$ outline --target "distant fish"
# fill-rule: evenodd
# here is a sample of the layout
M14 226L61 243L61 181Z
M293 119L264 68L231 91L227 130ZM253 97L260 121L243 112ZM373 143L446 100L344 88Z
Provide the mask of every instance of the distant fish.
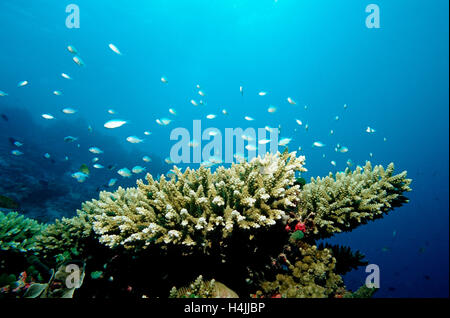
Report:
M255 119L249 116L245 116L244 119L248 121L252 121Z
M111 43L108 45L110 49L114 52L119 55L123 55L122 54L120 51L114 44Z
M93 127L92 129L91 125L88 126L88 131L91 132L93 131Z
M383 141L386 142L387 140L386 136L385 138L384 136Z
M223 109L222 112L223 115L228 115L228 113L226 109Z
M350 150L346 147L344 146L341 147L337 150L342 153L346 153Z
M150 157L149 156L145 156L141 159L145 162L151 162L152 161Z
M165 126L169 124L171 123L169 122L173 121L167 118L162 118L160 119L156 119L156 122L160 125Z
M172 115L176 115L177 114L175 110L172 108L170 108L169 111Z
M196 87L198 89L200 89L201 88L199 84L197 84Z
M344 106L344 109L347 109L348 105L347 107L347 104L344 104L343 108Z
M193 99L189 102L194 106L198 106L198 103L194 100Z
M0 97L8 96L8 94L7 93L0 90Z
M97 169L102 169L105 167L103 165L99 164L94 164L93 167Z
M66 114L74 114L78 111L72 108L65 108L61 110L63 111L62 112Z
M285 146L290 143L290 141L293 139L289 138L283 138L279 141L278 145L281 146Z
M9 121L9 119L5 114L1 114L0 116L3 120L8 121Z
M61 73L61 76L66 79L70 79L68 80L72 79L69 75L65 73Z
M112 109L109 109L108 112L110 114L116 114L116 111Z
M103 151L97 147L90 147L89 150L90 152L95 154L99 154L103 153Z
M250 151L254 151L258 149L253 145L248 145L244 147L246 148L246 149Z
M118 128L122 126L127 123L127 121L119 119L115 119L117 120L111 120L105 123L104 126L106 128L111 129Z
M82 164L80 167L79 171L84 174L87 175L91 174L90 173L89 167L85 164Z
M339 120L339 116L336 116L335 119L336 121Z
M64 141L68 143L73 142L77 140L78 140L78 138L71 136L66 136L65 138L64 136Z
M319 147L317 148L323 147L326 145L322 143L323 142L317 141L313 143L313 147Z
M100 159L98 157L94 157L91 161L93 162L91 163L94 163L98 161Z
M144 131L144 135L148 135L146 136L153 134L149 131Z
M352 160L350 159L348 159L346 163L348 165L346 166L352 167L354 164Z
M205 93L201 90L200 91L199 89L198 94L203 97L205 96Z
M50 114L42 114L41 116L45 119L50 120L54 119L54 116Z
M123 177L126 177L127 178L131 176L132 175L131 171L127 168L122 168L117 171L117 173Z
M330 130L330 135L333 135L334 134L334 130Z
M74 46L71 45L70 44L67 48L68 51L73 54L78 54L78 52Z
M308 131L309 127L309 125L307 123L305 126L305 130Z
M19 147L23 146L23 143L19 142L20 141L16 141L12 144L14 144L14 146Z
M117 180L118 179L112 178L111 178L108 183L108 187L112 187L116 184Z
M296 123L299 125L302 125L302 121L298 119L296 119Z
M162 79L160 79L162 83L163 83L167 84L168 82L167 78L163 77L160 78Z
M272 141L269 139L261 139L263 140L259 140L258 143L259 144L266 144Z
M240 136L242 137L241 138L247 141L251 141L254 140L252 137L244 134Z
M214 114L210 114L205 117L208 119L212 119L216 118L216 115Z
M50 159L51 155L49 153L45 153L43 156L45 157L43 158Z
M84 66L84 63L79 56L75 56L74 55L73 60L76 64L80 66Z
M296 105L296 102L290 97L287 98L288 103L292 105Z
M18 150L14 150L10 152L12 153L12 154L16 156L24 155L22 154L24 153Z
M276 112L277 108L273 106L271 106L268 108L268 112L271 113L272 113Z
M130 136L125 139L128 141L128 142L136 144L137 143L141 143L145 140L139 138L135 136Z
M88 177L89 176L81 172L75 172L77 173L73 173L72 176L74 178L79 182L81 183L85 181Z
M263 91L262 91L257 94L260 96L266 96L267 94L267 92Z
M143 172L147 169L145 167L137 166L136 166L132 168L132 172L136 174L138 174Z
M376 130L368 126L366 129L366 132L369 133L375 133L376 131Z
M57 90L53 91L53 94L57 96L63 95L62 94L62 92Z
M242 97L244 95L244 91L243 86L240 86L240 93Z
M173 164L174 163L171 159L170 157L167 157L163 160L168 164Z
M269 132L272 132L273 130L274 129L269 126L265 126L265 130Z
M330 165L336 166L336 162L334 161L329 162L332 164Z
M17 86L19 87L23 87L29 84L29 82L25 80L20 82L19 82Z

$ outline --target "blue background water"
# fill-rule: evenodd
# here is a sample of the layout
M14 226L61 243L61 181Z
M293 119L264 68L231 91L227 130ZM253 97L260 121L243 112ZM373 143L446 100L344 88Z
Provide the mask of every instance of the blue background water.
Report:
M170 167L163 162L174 142L169 140L170 130L176 127L192 128L192 119L202 119L202 126L255 128L281 125L281 136L294 138L289 147L294 150L301 146L307 158L308 178L344 169L348 158L362 166L366 160L385 165L394 161L398 172L406 170L413 181L409 204L378 221L333 238L332 242L346 244L365 253L369 261L381 267L381 288L376 297L448 297L448 223L449 192L448 185L448 1L376 1L380 8L381 29L368 29L365 25L367 1L228 0L224 1L198 0L146 1L76 0L81 12L81 29L68 29L65 25L67 2L44 0L2 0L0 4L0 89L10 95L0 98L0 110L17 107L25 108L38 126L31 126L28 120L8 120L16 135L59 158L69 151L77 166L93 156L86 151L91 145L103 148L110 161L116 160L131 169L136 164L144 165L139 156L143 153L153 156L154 162L145 166L154 174L167 172ZM43 132L51 128L62 136L67 135L64 127L67 120L73 120L75 126L87 131L87 124L92 125L96 143L87 134L80 139L80 148L67 150L63 141ZM346 275L346 285L354 289L363 283L366 275L362 269ZM103 128L103 122L114 117L129 120L130 124L113 131ZM88 182L105 183L110 177L118 177L121 185L126 183L113 171L96 172L102 179L91 178ZM130 135L142 136L145 129L153 132L141 145L129 144L124 139ZM86 65L82 68L76 65L66 48L74 44ZM188 102L192 99L199 100L195 84L201 84L207 105L195 107ZM170 126L158 126L154 119L163 117L174 119ZM80 111L71 117L60 112L63 107L74 107ZM344 155L333 150L337 142L351 150ZM120 57L107 47L112 42L124 53ZM46 121L39 116L43 113L55 114L55 121ZM294 118L299 118L311 128L307 131L295 123ZM310 148L317 139L328 145L320 149ZM18 88L17 82L28 79L29 86ZM277 106L277 112L271 114L266 111L269 105ZM211 113L219 114L215 120L206 120L205 116ZM298 103L290 106L285 100L289 95ZM376 128L376 134L365 133L366 126ZM64 80L60 72L68 73L74 80ZM119 114L113 117L105 111L114 108ZM169 107L177 109L177 117L169 114ZM254 117L256 121L248 122L242 118L247 115ZM53 90L62 90L63 96L53 96ZM258 96L258 91L268 91L267 97ZM161 76L167 77L169 84L160 83ZM68 183L77 183L70 175L66 176ZM244 86L244 97L239 94L239 85ZM134 152L137 159L124 162ZM229 116L220 115L223 108L228 110ZM7 150L1 157L12 156ZM118 152L117 141L123 148ZM336 168L329 160L336 160ZM9 143L4 137L0 143Z

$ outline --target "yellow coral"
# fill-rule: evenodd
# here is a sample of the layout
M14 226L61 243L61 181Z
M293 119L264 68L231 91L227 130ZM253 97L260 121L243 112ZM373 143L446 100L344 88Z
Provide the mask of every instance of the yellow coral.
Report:
M153 244L160 244L163 248L171 244L200 247L204 250L227 237L236 229L248 230L269 227L286 215L285 211L293 209L299 200L300 188L295 184L295 172L307 171L303 168L305 157L296 157L295 153L286 153L254 158L251 162L233 164L228 170L220 166L214 173L203 167L197 170L188 169L183 173L174 166L174 176L168 180L163 176L156 182L149 173L146 177L148 184L138 179L137 188L119 189L113 193L104 191L100 193L100 198L83 204L82 210L94 217L93 228L103 244L112 247L121 245L127 248L144 248Z
M376 166L372 169L371 163L367 162L364 168L358 167L352 173L348 168L343 172L338 172L335 176L331 174L324 178L311 179L311 183L305 185L302 189L300 197L299 209L301 218L311 223L312 230L309 236L326 237L330 236L337 232L350 231L359 225L381 217L390 210L409 201L403 196L404 192L411 191L410 186L411 180L406 178L406 171L393 176L394 167L392 163L385 169L381 166Z

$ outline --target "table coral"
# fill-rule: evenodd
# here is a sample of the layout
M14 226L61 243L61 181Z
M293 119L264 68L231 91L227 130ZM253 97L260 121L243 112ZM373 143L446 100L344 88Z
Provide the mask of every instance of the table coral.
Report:
M392 163L386 169L366 163L364 168L359 167L322 178L313 179L306 185L299 176L304 170L305 157L286 152L256 158L251 161L234 164L229 168L218 167L215 172L203 167L196 170L187 169L183 172L175 166L171 178L162 177L156 181L147 173L146 182L139 179L135 188L120 188L114 192L101 191L98 199L85 202L74 218L64 218L36 232L33 238L39 258L55 263L68 259L81 259L87 262L87 268L106 270L115 283L101 281L97 284L117 284L114 293L107 295L145 295L153 297L167 296L172 286L186 286L187 279L203 274L209 280L216 278L241 295L272 297L343 297L351 294L345 290L340 274L363 264L362 255L353 253L348 249L317 246L316 240L344 231L350 231L360 225L381 217L392 209L409 201L403 194L410 190L411 180L406 178L406 172L395 175ZM135 272L146 272L145 278L135 278ZM125 288L122 284L131 284L133 288ZM183 272L178 266L183 262Z
M12 250L22 252L37 251L36 240L36 235L40 233L46 226L32 219L26 218L22 215L16 212L11 212L5 215L3 212L0 212L0 250Z
M188 251L194 247L206 251L212 246L231 235L237 229L252 231L261 228L269 228L286 216L286 211L294 210L299 200L300 187L295 184L295 173L304 171L304 157L296 157L294 153L268 155L263 158L259 157L249 162L233 165L228 170L220 166L214 173L203 167L197 170L187 169L183 174L178 168L174 168L174 177L167 180L164 176L156 182L149 173L146 178L147 184L139 180L137 188L119 189L115 193L101 192L99 200L94 200L83 204L83 211L95 218L93 227L101 242L110 247L123 246L127 248L144 248L153 244L159 244L163 248L170 245L184 245Z

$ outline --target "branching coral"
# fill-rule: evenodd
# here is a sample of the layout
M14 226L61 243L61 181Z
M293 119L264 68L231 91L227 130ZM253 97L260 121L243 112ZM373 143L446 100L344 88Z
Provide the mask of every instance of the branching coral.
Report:
M337 232L350 231L356 227L369 221L380 218L392 208L400 206L409 201L403 196L404 192L411 191L410 186L411 180L406 178L406 171L393 176L394 166L391 162L385 171L382 166L376 166L373 170L369 161L364 168L357 167L352 173L348 168L343 172L338 172L335 176L331 174L324 178L311 179L311 183L305 185L302 189L300 197L299 210L300 218L309 223L308 237L322 238L331 236Z
M10 250L22 252L33 252L38 249L35 238L45 227L45 226L32 219L26 218L16 212L11 212L5 215L4 213L0 212L0 250Z
M49 224L36 238L36 245L40 251L39 254L49 262L54 262L51 258L63 255L67 255L67 258L75 258L83 253L90 238L92 238L93 234L91 222L87 214L82 212L78 212L78 215L72 218L63 218L60 220L56 220L54 224ZM64 259L60 259L62 262Z
M83 210L95 218L93 225L94 230L100 237L100 241L110 247L123 246L127 248L144 248L152 244L158 244L163 248L169 245L184 245L186 250L197 248L207 251L212 245L218 244L236 229L247 230L269 227L286 215L285 211L294 209L299 200L300 186L294 185L296 172L307 171L304 167L304 157L296 157L294 153L286 153L275 155L267 154L264 158L258 157L248 163L235 164L229 169L220 167L213 173L208 169L186 170L183 174L178 168L174 167L174 176L168 180L164 177L156 181L148 174L146 184L139 180L137 188L119 189L114 193L100 192L100 199L87 202L83 205Z
M238 298L238 295L233 291L220 282L217 282L213 279L209 281L204 281L203 277L200 275L194 282L187 287L183 287L178 289L174 287L170 290L169 298Z
M301 243L297 251L297 256L289 260L289 256L283 255L283 260L286 264L285 273L279 273L276 277L276 281L265 281L260 284L262 290L256 292L256 297L276 297L276 295L283 298L304 298L308 297L319 298L328 297L334 295L338 289L343 287L342 278L334 272L336 261L329 249L324 249L320 250L314 245L309 245L305 243Z
M101 192L98 200L86 201L73 219L64 218L33 233L36 241L32 247L38 251L38 256L47 261L81 258L87 262L87 268L107 270L111 278L120 276L123 280L114 278L118 295L129 288L121 283L134 284L133 295L166 296L171 286L187 285L186 276L202 274L219 279L243 296L258 291L255 296L272 297L339 297L351 295L345 290L340 274L364 263L360 254L353 254L348 249L332 249L316 245L316 239L329 237L338 232L349 231L360 225L381 217L393 208L408 201L402 194L408 191L411 180L406 178L406 171L394 176L392 163L385 170L380 166L372 167L369 161L364 168L358 167L353 173L349 170L322 178L312 179L308 185L296 173L305 171L303 156L297 157L295 153L285 153L256 158L251 161L234 164L228 169L220 166L215 172L203 167L197 170L174 168L170 178L162 177L155 181L149 173L146 177L147 183L138 180L136 188L119 189L115 192ZM199 278L191 289L173 290L171 296L178 297L195 295L212 296L223 295L217 290L218 282L213 286ZM136 272L151 272L150 276L136 278ZM365 295L371 292L362 291L351 296ZM180 272L180 262L186 272ZM2 226L0 237L6 232Z

